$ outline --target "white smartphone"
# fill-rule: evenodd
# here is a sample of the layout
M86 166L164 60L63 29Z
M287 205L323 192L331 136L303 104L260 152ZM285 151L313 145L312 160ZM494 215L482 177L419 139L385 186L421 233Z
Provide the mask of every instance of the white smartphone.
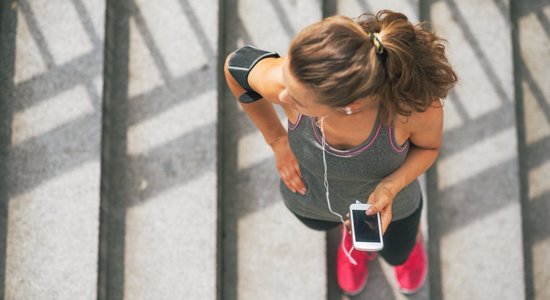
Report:
M383 241L381 227L380 216L379 212L374 215L366 215L366 211L370 206L370 204L350 204L350 216L352 231L352 236L354 248L358 250L369 251L380 251L383 247Z

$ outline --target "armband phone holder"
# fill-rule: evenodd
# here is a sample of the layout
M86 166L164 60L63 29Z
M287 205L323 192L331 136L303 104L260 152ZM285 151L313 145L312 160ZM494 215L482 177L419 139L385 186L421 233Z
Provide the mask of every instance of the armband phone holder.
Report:
M273 57L280 57L278 53L261 50L252 46L248 45L235 51L232 56L229 62L228 67L230 73L240 86L244 88L247 91L239 97L239 101L243 103L252 103L262 98L262 96L253 90L248 83L247 79L250 72L255 65L264 58Z

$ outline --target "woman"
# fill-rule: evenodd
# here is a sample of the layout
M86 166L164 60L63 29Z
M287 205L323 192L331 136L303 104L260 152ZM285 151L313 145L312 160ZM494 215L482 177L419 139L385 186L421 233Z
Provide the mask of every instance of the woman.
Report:
M234 96L242 102L242 107L261 132L274 153L277 167L281 177L281 191L285 204L306 226L318 230L328 230L341 224L350 204L358 199L373 206L366 214L380 213L384 238L384 249L379 253L394 269L401 292L412 293L421 288L427 272L426 257L419 232L422 198L417 178L431 166L439 153L443 123L442 101L457 82L457 77L447 60L443 40L420 26L411 24L405 15L389 11L381 11L376 15L364 14L355 20L341 16L329 17L302 30L293 40L286 57L249 47L241 48L228 56L225 69L226 80ZM342 245L338 248L337 275L339 286L348 294L356 294L362 291L367 279L367 262L375 255L362 251L352 250L348 219L342 227ZM281 105L289 120L288 131L280 124L272 104Z

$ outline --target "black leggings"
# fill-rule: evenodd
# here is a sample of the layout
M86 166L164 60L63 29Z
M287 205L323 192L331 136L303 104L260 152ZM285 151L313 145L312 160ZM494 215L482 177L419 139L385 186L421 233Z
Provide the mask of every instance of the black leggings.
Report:
M403 264L407 259L415 245L418 231L423 202L422 199L418 208L409 216L403 219L396 221L392 221L389 225L383 237L384 243L384 248L379 253L389 264L394 266ZM300 221L310 228L315 230L326 231L341 225L341 222L334 222L311 219L302 217L295 214Z

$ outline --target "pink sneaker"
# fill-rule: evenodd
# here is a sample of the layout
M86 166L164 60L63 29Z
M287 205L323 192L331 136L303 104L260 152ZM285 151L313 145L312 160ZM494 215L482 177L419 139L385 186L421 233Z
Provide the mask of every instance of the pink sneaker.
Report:
M416 244L407 260L404 264L394 267L394 271L400 291L405 294L412 294L417 292L421 288L425 281L427 272L427 256L421 239Z
M337 280L340 287L345 293L352 296L361 293L366 284L368 275L368 261L376 258L376 253L371 253L354 249L350 254L357 263L357 265L352 264L345 253L342 247L342 243L340 243L337 254L337 263L336 268L337 276ZM352 235L343 227L342 233L343 239L345 235L344 245L348 253L352 247Z

